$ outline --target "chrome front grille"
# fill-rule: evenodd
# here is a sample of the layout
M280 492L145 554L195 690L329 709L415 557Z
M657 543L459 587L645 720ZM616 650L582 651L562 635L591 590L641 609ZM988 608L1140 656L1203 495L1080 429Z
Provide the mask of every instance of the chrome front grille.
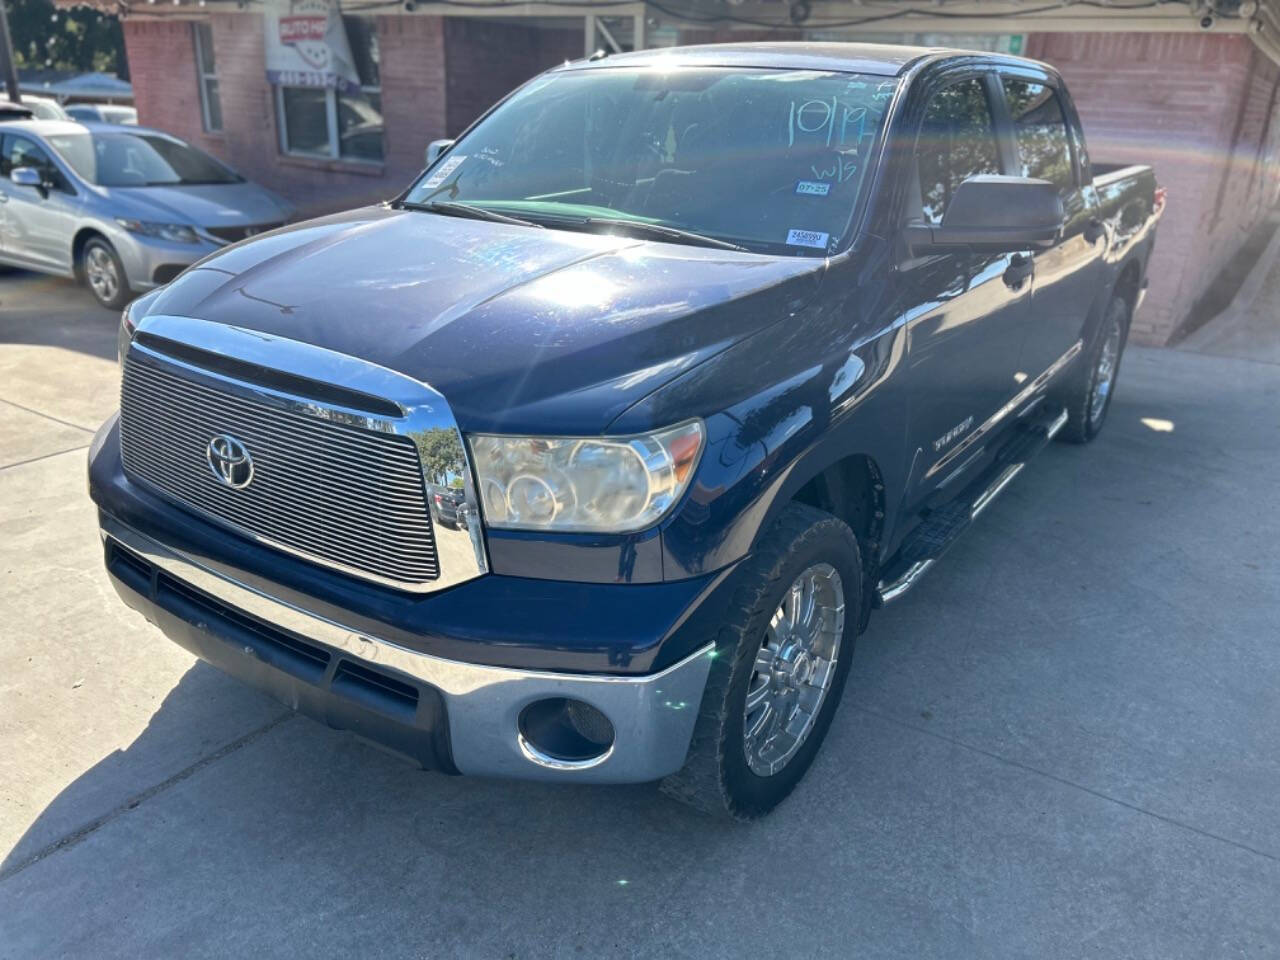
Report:
M130 479L142 481L191 509L276 547L366 578L409 589L420 588L441 577L418 451L411 436L365 429L328 418L292 409L222 386L219 380L190 377L182 366L137 359L137 348L129 350L122 382L120 432L123 466ZM251 453L253 470L251 482L237 490L217 478L208 458L210 441L222 435L231 435Z

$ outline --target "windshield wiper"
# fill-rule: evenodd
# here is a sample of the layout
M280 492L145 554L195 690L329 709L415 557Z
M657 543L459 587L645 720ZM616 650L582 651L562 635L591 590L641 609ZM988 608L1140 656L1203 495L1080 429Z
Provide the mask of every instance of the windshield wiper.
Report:
M433 201L425 203L403 201L396 205L404 209L511 224L543 228L542 224L512 216L471 204L453 201Z
M746 252L748 248L734 243L694 232L668 226L633 220L589 217L582 221L588 225L615 228L657 239L665 239L695 245Z

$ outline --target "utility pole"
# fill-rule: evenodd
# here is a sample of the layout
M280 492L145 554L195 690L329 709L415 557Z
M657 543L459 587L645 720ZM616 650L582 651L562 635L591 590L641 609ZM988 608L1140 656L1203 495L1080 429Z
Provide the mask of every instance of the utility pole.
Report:
M15 103L21 103L21 94L19 89L15 63L8 25L7 12L4 0L0 0L0 67L4 72L4 78L9 100Z

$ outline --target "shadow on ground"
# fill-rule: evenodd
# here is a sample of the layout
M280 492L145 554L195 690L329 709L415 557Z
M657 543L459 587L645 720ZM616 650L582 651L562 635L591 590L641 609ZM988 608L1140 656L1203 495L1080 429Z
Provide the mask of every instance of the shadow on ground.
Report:
M72 280L0 267L0 343L59 347L114 361L116 357L119 313L99 306L89 291ZM37 301L41 309L31 309Z

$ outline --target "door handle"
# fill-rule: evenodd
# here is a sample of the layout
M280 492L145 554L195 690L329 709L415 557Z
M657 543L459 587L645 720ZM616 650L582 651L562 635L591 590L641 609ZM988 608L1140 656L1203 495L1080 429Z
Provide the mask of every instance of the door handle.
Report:
M1026 280L1031 277L1034 269L1034 262L1031 257L1017 252L1010 259L1009 264L1003 274L1003 280L1008 287L1015 290L1019 289Z
M1092 245L1103 236L1104 230L1104 224L1098 217L1091 217L1087 223L1083 234L1086 241Z

